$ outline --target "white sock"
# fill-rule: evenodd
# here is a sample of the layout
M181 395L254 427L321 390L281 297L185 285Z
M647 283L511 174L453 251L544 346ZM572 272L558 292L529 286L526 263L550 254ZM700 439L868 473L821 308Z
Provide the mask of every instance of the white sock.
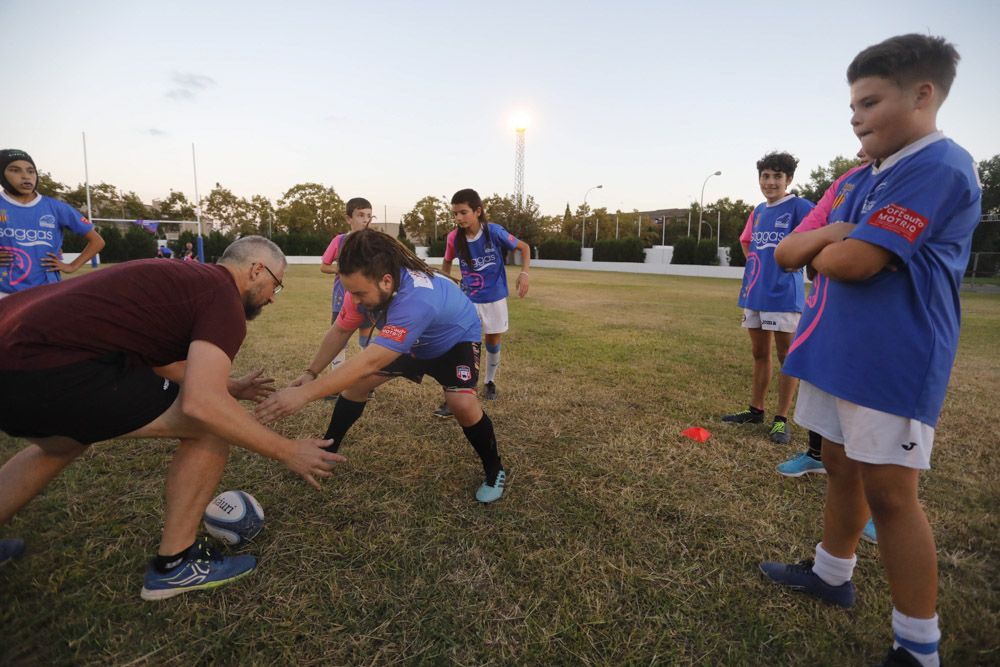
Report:
M346 362L346 350L342 350L333 360L330 365L331 371L335 368L340 364Z
M485 383L493 382L500 362L500 348L498 344L496 352L491 352L487 349L486 358L486 366Z
M940 661L938 650L938 645L941 635L938 623L938 616L936 615L929 619L923 619L907 616L894 608L892 614L892 626L895 637L893 647L894 649L901 646L906 650L924 667L939 667Z
M829 585L838 586L850 581L857 561L856 555L846 559L835 557L828 553L820 542L816 546L815 557L813 571L819 578Z

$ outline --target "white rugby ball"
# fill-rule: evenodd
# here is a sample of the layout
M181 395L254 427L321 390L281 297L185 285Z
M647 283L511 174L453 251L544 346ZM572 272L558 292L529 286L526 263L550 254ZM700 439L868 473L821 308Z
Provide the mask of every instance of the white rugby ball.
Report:
M264 523L264 513L262 507L252 495L243 491L231 490L217 495L206 508L203 519L205 528L211 536L230 545L236 546L253 539L262 530Z

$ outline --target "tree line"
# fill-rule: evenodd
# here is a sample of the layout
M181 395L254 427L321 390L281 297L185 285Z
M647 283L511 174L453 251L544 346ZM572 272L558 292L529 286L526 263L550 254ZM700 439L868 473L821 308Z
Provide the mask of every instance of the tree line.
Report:
M600 241L612 239L636 239L645 248L662 243L674 245L687 236L698 236L699 219L703 220L701 237L732 248L730 255L739 250L738 237L754 204L724 197L705 204L703 212L695 201L685 209L674 209L674 217L645 215L636 209L625 211L579 204L573 209L568 202L562 214L543 215L531 194L519 203L514 195L495 193L483 199L488 219L501 225L534 248L549 240L561 243L564 252L570 245L593 247ZM275 203L260 194L242 198L218 183L201 202L204 215L216 222L218 230L210 246L226 243L243 235L258 234L274 239L288 254L320 254L332 236L348 230L344 202L334 188L316 183L304 183L291 186ZM171 190L162 198L147 204L134 193L103 182L91 187L92 217L133 220L194 221L196 207L182 192ZM416 202L412 209L401 217L400 238L428 245L431 256L441 256L447 233L454 227L449 203L445 198L429 194ZM815 203L835 179L857 164L857 160L838 155L828 162L813 169L806 181L791 191ZM983 187L983 213L1000 214L1000 154L977 164ZM82 183L73 188L42 172L39 176L39 191L86 211L86 191ZM973 251L1000 252L1000 223L980 225L974 237ZM129 253L140 250L140 235L128 232L117 236L131 238ZM168 224L162 225L157 234L181 230ZM68 239L67 250L73 250L74 240ZM182 248L185 242L179 239L172 244Z

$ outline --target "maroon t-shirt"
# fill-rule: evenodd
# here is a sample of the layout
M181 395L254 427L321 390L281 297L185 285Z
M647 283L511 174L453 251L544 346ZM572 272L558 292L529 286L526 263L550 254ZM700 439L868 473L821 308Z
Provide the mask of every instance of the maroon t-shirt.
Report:
M203 340L218 346L233 360L246 336L246 320L241 298L231 273L223 266L151 259L126 262L74 279L25 290L0 300L0 370L28 370L53 368L103 356L114 351L125 352L131 365L160 366L186 359L192 340Z

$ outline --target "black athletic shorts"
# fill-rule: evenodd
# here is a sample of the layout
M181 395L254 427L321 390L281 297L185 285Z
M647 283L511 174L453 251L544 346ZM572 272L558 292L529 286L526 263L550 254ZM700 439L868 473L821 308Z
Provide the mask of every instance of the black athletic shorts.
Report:
M475 392L478 381L481 342L464 341L457 344L440 357L429 359L419 359L403 354L386 367L379 371L380 375L403 377L419 384L425 374L433 377L446 391L467 392Z
M155 374L150 367L128 365L124 353L113 353L101 358L44 370L20 371L0 370L0 429L11 436L28 438L63 436L88 444L117 437L138 429L152 422L169 408L177 398L180 386Z

